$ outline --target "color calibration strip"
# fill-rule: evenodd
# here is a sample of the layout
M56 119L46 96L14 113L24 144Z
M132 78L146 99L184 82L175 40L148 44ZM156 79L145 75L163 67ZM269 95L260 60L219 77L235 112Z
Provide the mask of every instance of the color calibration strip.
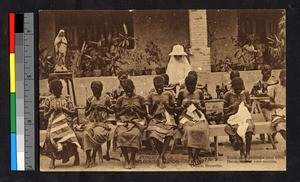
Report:
M15 50L15 14L10 12L9 17L9 41L10 47L9 45L10 61L10 121L11 141L11 170L17 170L17 152L16 131L16 79Z
M10 111L11 145L11 170L15 171L34 170L34 58L33 19L33 13L18 14L10 13L9 16L9 25L10 71Z

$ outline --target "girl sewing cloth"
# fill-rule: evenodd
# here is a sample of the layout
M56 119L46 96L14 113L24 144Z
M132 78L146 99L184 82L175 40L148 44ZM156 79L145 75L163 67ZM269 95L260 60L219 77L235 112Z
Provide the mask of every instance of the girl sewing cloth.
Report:
M174 46L172 52L169 54L170 58L169 63L168 63L166 72L169 76L169 84L174 85L179 84L179 85L184 83L184 80L185 78L192 69L190 64L188 61L187 57L187 53L184 52L184 49L182 45L181 45L178 44Z
M113 134L111 130L106 122L110 114L115 112L109 108L113 105L112 104L109 96L105 94L102 95L102 91L103 87L102 83L99 81L92 81L91 88L94 94L88 98L87 97L85 114L90 121L83 132L83 148L86 152L86 162L84 166L86 168L92 167L96 165L95 159L97 150L101 148L101 145L107 141L111 141ZM90 154L92 149L93 151L92 158Z
M252 135L254 134L254 125L251 119L250 110L251 108L250 103L249 92L244 90L244 85L243 80L239 77L237 77L232 80L232 89L227 92L224 96L224 120L229 124L225 128L225 132L230 135L233 140L232 142L235 149L240 150L241 157L245 157L245 159L250 156L250 152L252 139ZM246 142L246 146L244 146L244 139ZM246 150L246 153L243 151Z
M278 84L278 80L275 81L275 80L271 78L272 73L272 69L271 66L267 65L263 65L261 68L261 71L262 77L259 81L255 83L252 89L250 94L257 97L267 97L268 95L268 88ZM268 108L270 100L261 100L260 103L261 109L262 107L262 112L266 121L269 122L272 120L270 109L271 110L269 107ZM265 141L265 136L264 134L260 134L260 138L264 143ZM273 136L273 140L275 140L274 134ZM269 143L271 141L270 137L269 139Z
M118 123L118 125L115 131L115 140L117 147L121 148L122 153L125 159L125 168L130 169L135 167L135 158L136 154L141 147L142 133L145 128L144 123L145 120L143 119L146 115L144 104L144 98L141 96L134 93L135 88L133 83L130 79L122 80L122 86L126 94L125 96L120 97L117 101L115 106L116 112L116 116ZM129 159L128 153L129 149L131 151L131 155Z
M67 40L65 36L65 32L64 30L60 30L56 38L55 39L54 44L56 57L56 61L55 70L58 71L62 71L67 70L65 62L65 59L67 51Z
M186 89L180 90L178 97L178 106L182 107L183 111L179 118L179 128L181 128L183 132L183 143L188 147L189 159L189 165L195 165L200 164L204 161L199 158L199 153L201 149L206 151L210 151L209 144L209 132L208 123L202 111L204 107L204 97L202 91L196 88L197 80L194 76L190 75L185 78ZM195 149L195 153L193 155L193 149Z
M175 100L174 95L168 91L164 91L165 80L161 76L157 76L153 79L153 83L155 88L155 92L151 92L148 97L147 102L148 107L149 105L149 117L151 120L148 125L147 129L149 137L153 142L158 153L159 154L157 162L158 167L165 168L164 161L165 163L165 154L170 142L173 137L174 133L174 128L176 125L174 118L174 114Z
M285 140L286 140L286 70L282 70L280 73L279 77L280 81L280 84L276 85L277 86L270 87L268 93L271 98L271 100L270 107L273 108L271 113L272 113L273 116L272 121L272 125L276 130L276 131L280 133Z
M230 72L230 82L226 84L222 83L222 85L217 85L216 88L217 98L219 99L223 99L225 93L229 90L231 90L231 82L234 78L239 77L240 77L240 73L236 70L234 70Z
M68 162L71 156L75 156L74 165L79 165L79 158L77 148L81 146L79 144L73 129L72 118L75 114L74 109L72 102L69 97L62 95L62 90L63 86L60 80L53 80L50 84L50 90L52 95L48 97L45 101L44 116L45 118L49 119L49 121L46 136L46 155L51 158L50 165L48 166L52 169L55 168L55 159L60 160L61 158L63 163Z

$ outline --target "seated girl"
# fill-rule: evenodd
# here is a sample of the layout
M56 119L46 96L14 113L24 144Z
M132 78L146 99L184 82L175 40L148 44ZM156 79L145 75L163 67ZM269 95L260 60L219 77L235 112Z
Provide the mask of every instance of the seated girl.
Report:
M207 100L212 99L212 97L210 93L208 93L207 86L208 85L203 85L199 83L198 82L198 76L197 72L192 70L192 72L191 70L188 74L188 76L191 75L195 77L197 82L196 87L196 89L198 89L202 91L204 99ZM186 84L184 83L180 85L180 89L178 90L186 89Z
M135 158L136 154L141 147L142 137L142 132L147 127L143 126L143 119L146 115L144 104L144 99L142 96L134 94L135 87L131 79L127 79L122 82L122 86L126 94L125 96L120 97L117 101L115 106L116 112L116 117L119 123L115 131L115 136L114 136L117 147L121 148L122 153L125 159L125 166L124 164L125 169L130 169L135 167ZM129 149L131 151L131 155L129 159L128 153Z
M272 108L272 114L274 118L272 118L272 126L275 127L276 131L280 133L284 139L285 141L286 139L286 70L282 70L280 73L279 77L280 81L280 84L274 86L269 88L268 94L271 98L270 108ZM275 136L276 132L274 135Z
M278 84L278 80L275 80L273 76L271 76L272 74L272 70L271 66L267 65L263 65L261 68L261 73L262 77L259 81L254 84L252 89L251 90L250 95L252 95L256 97L260 97L260 96L264 97L268 96L268 88L271 87L275 86ZM270 110L272 110L269 107L270 101L269 103L270 100L266 99L268 100L260 100L260 104L262 112L266 121L270 123L272 119ZM265 134L260 134L260 138L265 144ZM276 141L274 135L273 136L273 140ZM269 141L267 142L271 142L271 140L272 139L268 138Z
M62 88L63 90L62 82L57 79L50 82L50 91L52 94L45 100L44 115L49 121L46 135L45 148L46 155L51 158L49 168L54 170L55 166L55 159L60 160L61 158L63 163L68 162L70 157L75 156L74 166L79 165L79 157L77 149L80 145L72 128L72 119L75 115L74 107L69 97L62 95Z
M159 154L157 162L158 167L165 168L165 154L167 149L174 134L174 129L176 125L174 118L175 103L175 99L173 94L168 91L164 91L164 79L160 76L156 76L153 81L154 85L156 91L150 93L147 100L147 104L149 107L149 113L148 117L151 119L148 125L148 129L147 129L149 136L150 140L152 140L154 144L155 148Z
M85 114L90 121L83 132L82 138L83 148L86 152L86 162L84 165L85 168L93 167L96 166L95 157L96 159L96 152L100 149L102 144L106 142L110 144L113 134L106 121L109 115L115 113L110 108L112 104L110 99L108 95L104 94L102 95L103 84L99 81L93 81L91 85L91 90L92 88L93 95L88 98L87 97ZM91 156L91 152L93 149L92 158Z
M250 115L250 119L244 120L244 118L240 118L240 120L235 124L228 124L225 128L225 132L229 135L230 135L232 139L233 147L238 150L240 150L240 153L241 157L245 157L245 159L250 156L250 152L252 139L252 135L254 134L254 125L251 120L251 116L249 112L251 108L250 103L249 92L245 91L244 89L244 85L243 80L239 77L237 77L232 80L232 89L229 90L224 96L224 119L227 123L231 116L236 116L238 112L238 111L241 107L245 106L247 110L243 113L242 114L248 113L248 115ZM242 128L238 128L242 125L247 127L244 134L238 134L238 131L243 131ZM244 146L244 141L244 137L246 141L246 146ZM244 152L246 147L246 153ZM247 123L246 125L244 124Z
M224 96L226 92L229 92L227 91L231 90L231 82L234 78L239 77L240 77L240 73L236 70L234 70L230 72L230 82L227 84L222 83L222 85L217 85L216 88L217 98L219 99L223 99Z
M183 128L182 129L184 133L183 138L183 143L188 147L189 161L189 165L197 165L203 163L203 160L199 159L199 153L201 149L206 151L210 151L209 142L209 132L208 123L204 115L201 110L204 108L203 106L204 97L202 91L196 88L197 80L194 76L190 75L185 78L186 89L180 91L178 97L178 101L177 103L183 110L179 118L179 128ZM193 148L196 151L193 155Z

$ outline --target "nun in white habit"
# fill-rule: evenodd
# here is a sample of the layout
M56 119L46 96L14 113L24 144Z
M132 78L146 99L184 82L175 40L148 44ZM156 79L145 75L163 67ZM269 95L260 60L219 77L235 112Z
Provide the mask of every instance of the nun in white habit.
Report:
M54 43L56 56L56 62L55 69L56 71L60 71L67 70L66 66L65 65L65 60L67 49L67 40L65 36L65 32L64 30L60 30L56 38L55 39Z
M187 54L184 50L183 46L179 44L178 44L174 46L172 52L168 55L170 56L170 60L167 66L166 74L168 74L169 78L169 84L176 85L176 84L180 84L180 85L184 83L185 78L192 69L190 64L189 63L187 58Z

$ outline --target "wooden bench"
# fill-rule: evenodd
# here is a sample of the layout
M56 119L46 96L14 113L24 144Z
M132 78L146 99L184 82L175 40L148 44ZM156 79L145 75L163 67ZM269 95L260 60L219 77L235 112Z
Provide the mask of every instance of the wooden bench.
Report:
M210 137L214 137L214 143L215 153L215 157L218 158L218 136L228 136L224 129L226 125L227 124L221 124L217 125L209 125L209 135ZM255 125L255 134L271 133L275 133L276 132L273 127L272 127L270 122L256 122ZM271 143L274 149L276 149L276 147L274 143Z

